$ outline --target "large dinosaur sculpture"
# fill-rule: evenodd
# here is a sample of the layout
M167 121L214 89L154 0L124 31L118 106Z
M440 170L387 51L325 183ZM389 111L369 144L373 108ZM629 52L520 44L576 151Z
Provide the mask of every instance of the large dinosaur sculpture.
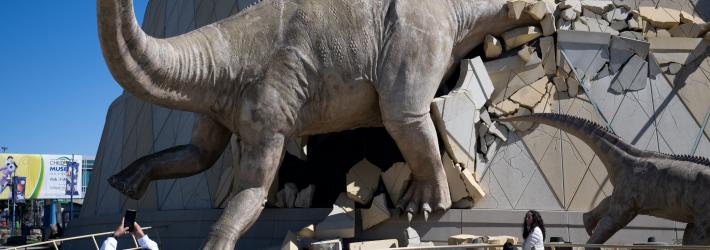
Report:
M498 119L502 122L528 121L541 123L556 127L581 139L593 150L605 166L614 189L611 195L603 199L598 206L583 215L584 226L590 237L588 244L602 244L639 214L649 215L676 221L687 223L683 238L683 244L698 245L710 245L710 197L707 192L710 188L710 160L698 156L672 155L638 149L627 143L598 124L584 119L568 115L543 113L524 116Z
M413 182L399 204L409 215L448 209L451 204L446 178L441 162L435 129L429 114L430 103L441 82L452 74L458 61L482 41L486 34L498 35L509 29L535 23L527 13L515 21L509 19L504 0L267 0L228 18L179 36L163 39L148 36L137 24L131 0L98 0L98 22L100 41L106 62L115 79L125 90L141 99L170 108L194 112L201 115L194 128L191 142L140 158L109 179L112 186L133 199L140 199L151 180L185 177L204 171L217 160L233 133L239 138L240 173L236 195L230 200L209 235L204 249L232 249L239 238L254 222L263 208L269 188L284 153L284 142L291 137L331 132L370 126L384 126L396 142L413 174Z

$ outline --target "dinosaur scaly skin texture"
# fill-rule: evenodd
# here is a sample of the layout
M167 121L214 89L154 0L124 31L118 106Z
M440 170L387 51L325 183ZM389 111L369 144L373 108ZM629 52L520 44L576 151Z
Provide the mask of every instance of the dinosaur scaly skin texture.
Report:
M100 40L106 62L115 79L125 90L141 99L170 108L199 113L190 143L168 149L140 158L109 179L112 186L133 199L140 199L151 180L185 177L204 171L213 164L224 150L232 133L238 137L239 167L237 194L231 198L209 235L204 249L232 249L241 235L253 224L262 210L270 187L284 153L284 142L293 137L339 131L361 127L384 126L396 142L413 174L413 182L398 205L410 214L424 213L425 217L434 210L447 210L451 204L448 186L440 157L435 129L429 114L430 103L441 82L452 74L460 59L481 42L486 34L498 35L512 28L535 24L528 14L515 22L508 19L504 0L273 0L263 1L233 16L182 35L164 39L150 37L137 25L131 0L98 0L98 23Z
M614 187L613 193L602 200L598 206L583 215L584 225L590 237L588 244L602 244L639 214L649 215L676 221L687 223L682 244L699 245L710 245L710 197L707 193L710 188L710 160L696 156L672 155L638 149L622 140L603 127L593 122L573 116L558 114L532 114L534 115L498 119L502 122L525 121L541 123L556 127L581 139L593 150L606 167L611 183Z

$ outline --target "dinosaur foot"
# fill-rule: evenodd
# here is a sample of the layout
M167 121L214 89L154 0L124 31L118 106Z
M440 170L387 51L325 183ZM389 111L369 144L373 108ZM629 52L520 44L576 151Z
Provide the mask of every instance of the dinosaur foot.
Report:
M132 199L137 200L141 198L145 192L148 186L149 182L145 175L143 175L140 173L127 174L125 170L119 173L112 176L108 178L109 184L123 194L127 196Z
M422 212L425 220L428 220L429 215L433 212L444 211L451 207L451 201L447 183L445 181L433 179L434 180L414 180L403 197L401 198L397 207L403 210L407 213L408 220L411 221L414 216L420 212Z
M583 222L585 229L589 236L591 236L596 225L596 224L592 215L588 212L583 214Z

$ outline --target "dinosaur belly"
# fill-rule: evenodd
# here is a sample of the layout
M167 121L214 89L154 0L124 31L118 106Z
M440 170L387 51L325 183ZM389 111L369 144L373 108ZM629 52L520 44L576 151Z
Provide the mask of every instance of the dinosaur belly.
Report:
M363 79L344 79L338 75L324 76L324 80L315 90L315 92L310 99L301 110L300 117L296 132L297 135L308 135L334 132L364 127L382 126L378 102L378 95L370 81Z

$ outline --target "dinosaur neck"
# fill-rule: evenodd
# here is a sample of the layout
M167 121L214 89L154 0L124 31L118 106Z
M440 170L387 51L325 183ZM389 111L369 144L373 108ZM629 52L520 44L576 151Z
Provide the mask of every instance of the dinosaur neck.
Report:
M219 36L221 32L212 25L204 27L186 34L166 39L158 39L147 35L139 26L135 17L132 0L97 0L97 14L100 42L106 62L116 81L128 92L146 101L170 108L203 113L208 111L216 95L215 85L234 73L227 65L230 56L226 40Z
M602 127L590 121L576 117L567 115L545 113L543 114L538 114L500 119L501 122L518 121L529 121L541 123L555 127L575 136L585 142L595 153L604 164L611 180L620 175L623 170L624 162L644 152L624 142L617 136L612 134Z
M455 57L460 58L466 55L474 48L482 43L486 35L489 34L498 37L504 32L519 27L534 25L539 25L537 21L533 20L531 16L527 14L523 14L518 20L511 20L508 16L508 12L505 0L448 0L451 7L451 18L458 24L456 32L456 44L454 50Z

